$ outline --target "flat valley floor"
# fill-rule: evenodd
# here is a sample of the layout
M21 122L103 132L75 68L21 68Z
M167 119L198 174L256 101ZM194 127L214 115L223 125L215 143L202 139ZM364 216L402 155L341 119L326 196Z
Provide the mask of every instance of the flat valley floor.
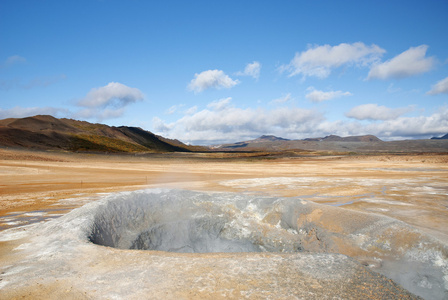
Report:
M389 216L419 228L448 242L448 154L337 156L280 157L251 154L216 153L210 154L197 153L136 156L69 154L0 150L0 230L58 216L84 204L99 198L106 193L151 188L175 188L202 191L218 191L239 192L290 197L298 197L318 203Z
M170 188L200 191L217 191L300 198L322 204L341 207L345 209L388 216L402 221L421 230L445 243L448 242L448 168L448 154L359 155L343 156L293 156L223 153L184 153L141 155L109 155L37 152L0 149L0 231L7 229L57 218L80 206L103 197L109 193L152 188ZM12 242L0 242L0 267L10 263L8 254L14 246Z

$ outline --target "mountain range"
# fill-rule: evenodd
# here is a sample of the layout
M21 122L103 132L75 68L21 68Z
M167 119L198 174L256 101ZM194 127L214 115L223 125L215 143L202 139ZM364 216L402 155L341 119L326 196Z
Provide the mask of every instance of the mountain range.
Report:
M421 140L384 141L372 135L342 137L334 135L315 138L308 138L301 140L291 140L271 135L264 135L256 139L228 144L205 147L187 145L177 140L168 139L137 127L121 126L117 127L64 118L60 119L47 115L38 115L33 117L19 118L11 118L0 120L0 147L7 147L46 150L57 150L83 152L105 152L120 153L153 152L157 153L168 152L205 152L209 151L228 152L241 151L245 152L312 151L318 152L365 153L385 152L390 153L417 152L431 152L448 153L448 134L442 137Z
M290 140L270 135L264 135L256 139L229 144L224 144L211 146L210 149L214 151L294 151L299 150L325 152L338 152L345 153L349 152L364 153L392 153L421 152L448 153L448 134L440 138L413 140L389 141L384 141L373 135L352 136L342 137L335 135L330 135L325 137L307 138L300 140Z

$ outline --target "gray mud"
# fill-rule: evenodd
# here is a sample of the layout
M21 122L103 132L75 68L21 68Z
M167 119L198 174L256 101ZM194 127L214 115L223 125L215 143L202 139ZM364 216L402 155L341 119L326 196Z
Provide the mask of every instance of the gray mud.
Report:
M0 287L10 294L24 282L31 282L46 272L69 281L77 277L77 288L96 298L101 290L101 298L127 297L138 298L142 291L150 291L154 297L176 298L179 290L195 292L202 297L213 297L215 291L230 298L270 298L274 299L305 298L315 299L332 297L349 298L365 298L371 295L384 299L416 298L412 294L428 299L448 299L448 246L398 220L378 215L362 213L314 203L297 198L266 197L231 193L205 193L180 190L145 190L115 194L74 210L63 217L30 227L19 236L26 240L16 251L25 259L4 268ZM5 230L0 238L13 237L18 231ZM125 287L133 284L142 289L132 293ZM166 286L176 281L179 286L175 288ZM107 287L97 281L107 279Z

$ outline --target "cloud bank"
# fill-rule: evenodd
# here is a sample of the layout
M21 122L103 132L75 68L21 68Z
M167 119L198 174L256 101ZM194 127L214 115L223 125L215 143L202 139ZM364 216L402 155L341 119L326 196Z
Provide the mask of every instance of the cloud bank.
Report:
M240 82L237 80L233 80L221 70L215 70L210 70L204 71L200 73L196 73L194 77L188 86L188 90L198 93L210 88L220 89L225 88L230 88L238 84Z
M187 142L204 144L217 143L252 138L266 133L277 134L288 134L300 132L308 132L312 130L312 127L322 120L321 114L313 110L302 109L300 108L282 107L271 110L247 108L245 109L234 106L231 98L225 98L210 103L207 108L185 116L175 122L167 124L158 118L154 118L153 123L155 130L164 136L181 138Z
M328 77L333 69L346 65L367 66L378 61L385 51L385 50L374 44L368 46L361 42L350 44L344 43L334 46L326 45L309 47L309 49L296 54L289 64L280 66L280 72L288 72L290 77L301 74L304 77L316 77L322 79Z
M427 45L422 45L417 47L412 47L391 59L383 63L373 65L368 75L367 79L381 79L383 80L392 78L399 79L408 77L427 72L432 69L435 63L435 59L432 57L426 57Z
M205 109L199 110L194 106L191 112L173 122L168 123L157 117L153 118L153 126L155 133L166 137L179 139L186 143L206 145L238 142L256 138L262 135L269 134L291 139L300 139L312 137L321 137L333 134L343 136L372 134L384 139L425 138L436 136L448 132L448 107L440 107L436 112L429 116L409 117L403 115L416 109L412 106L399 108L390 108L373 104L368 104L356 106L346 113L348 119L335 121L326 120L324 115L316 110L299 108L292 106L286 106L269 109L241 108L232 103L232 98L224 98L208 104Z
M322 121L310 134L310 136L325 136L330 134L334 134L342 136L372 134L384 140L394 139L421 138L428 138L444 134L448 131L448 107L441 107L431 115L427 116L408 117L398 116L401 112L388 108L385 109L380 107L380 109L390 113L390 119L386 120L382 117L380 119L373 114L367 117L364 122L346 120L332 121ZM412 111L412 107L400 108L403 110Z

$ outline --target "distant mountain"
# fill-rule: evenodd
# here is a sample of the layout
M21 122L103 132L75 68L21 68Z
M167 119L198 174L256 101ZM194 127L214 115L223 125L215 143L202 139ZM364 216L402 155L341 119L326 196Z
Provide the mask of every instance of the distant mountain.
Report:
M38 116L16 119L12 118L8 119L0 120L0 146L52 150L56 149L74 151L111 152L189 152L195 149L178 141L174 141L160 137L150 132L137 127L129 127L125 126L115 127L102 124L95 124L83 121L68 119L58 119L48 115L38 115Z
M445 136L439 137L433 137L430 139L448 139L448 134L443 135Z
M334 135L330 135L325 137L308 138L301 140L289 140L272 136L263 136L253 140L210 147L212 151L308 151L313 151L333 153L348 153L352 152L357 153L398 153L421 152L432 152L436 153L448 152L448 139L438 139L391 141L386 142L373 135L353 136L342 137Z
M331 135L323 138L307 138L303 140L308 141L329 141L342 142L340 141L347 142L381 142L382 140L377 137L373 135L354 136L342 137L335 135Z
M288 141L288 139L283 139L285 138L278 137L271 135L263 135L258 138L251 141L252 142L261 142L272 141L270 142L279 141Z
M262 135L261 137L251 140L230 144L215 146L213 146L214 149L225 148L233 149L238 148L264 148L264 150L290 149L291 146L303 141L308 142L382 142L382 140L373 135L355 136L341 137L336 135L332 135L321 138L308 138L301 140L291 140L271 135Z

